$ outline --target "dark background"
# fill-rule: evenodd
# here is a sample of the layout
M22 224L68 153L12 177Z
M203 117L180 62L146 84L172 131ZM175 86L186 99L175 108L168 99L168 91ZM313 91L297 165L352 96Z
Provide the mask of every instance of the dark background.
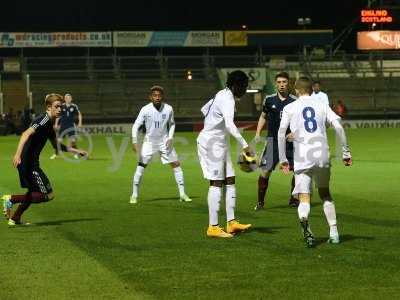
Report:
M307 29L334 29L334 36L338 36L346 28L351 28L349 39L344 45L351 49L355 46L354 38L356 30L368 30L368 26L359 23L360 10L367 7L368 0L318 0L290 1L286 0L274 1L245 1L241 0L229 1L165 1L144 0L140 1L108 1L104 2L92 1L55 1L51 2L31 1L3 1L0 20L0 32L11 31L79 31L104 30L239 30L244 23L248 30L293 29L303 28L296 24L299 17L311 17L312 23ZM371 7L379 7L381 3L392 8L392 13L395 17L394 24L377 27L383 29L399 29L400 10L395 8L400 5L400 0L376 0Z

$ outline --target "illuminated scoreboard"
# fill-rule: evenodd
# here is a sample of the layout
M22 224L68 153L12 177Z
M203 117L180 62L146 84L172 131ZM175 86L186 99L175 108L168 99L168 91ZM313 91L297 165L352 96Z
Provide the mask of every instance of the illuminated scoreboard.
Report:
M388 10L384 9L373 10L367 9L363 9L365 10L361 10L360 16L361 18L361 22L364 23L391 23L393 22L393 18L389 12Z

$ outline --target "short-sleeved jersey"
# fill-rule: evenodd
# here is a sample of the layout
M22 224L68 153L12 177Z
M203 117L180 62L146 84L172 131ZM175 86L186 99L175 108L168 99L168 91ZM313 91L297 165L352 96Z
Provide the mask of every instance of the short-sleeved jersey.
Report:
M56 134L53 127L54 126L54 122L47 113L43 113L34 119L29 127L34 129L35 131L29 138L25 144L22 151L21 158L22 163L35 164L39 164L39 158L40 154L48 139L52 142L53 146L57 147L56 146Z
M298 100L286 106L283 111L281 123L282 128L289 126L294 136L294 171L312 168L314 166L324 167L329 166L329 149L326 131L326 122L331 123L335 120L340 119L326 103L320 101L312 96L301 96Z
M289 94L285 100L280 99L277 93L265 97L263 105L262 110L266 115L266 117L268 124L268 132L267 136L277 139L283 108L287 105L293 102L297 99L294 95Z
M244 147L247 147L247 143L240 134L233 122L235 110L235 100L233 94L229 88L224 88L226 89L221 90L201 108L201 111L204 116L204 127L200 133L202 137L206 139L211 138L219 138L224 139L228 137L229 133L233 135L238 142Z
M76 117L79 113L80 112L78 106L74 103L69 104L71 105L67 105L64 103L61 108L61 113L59 121L60 127L66 128L73 127L75 122Z
M155 142L161 141L167 137L168 137L168 132L170 127L175 124L174 118L173 107L163 102L159 110L152 104L154 103L149 103L143 107L140 111L138 116L133 126L133 130L136 135L136 130L143 125L144 125L146 133L144 138L148 141Z
M313 92L312 95L314 97L320 101L324 103L329 106L329 99L327 94L321 91L320 91L317 93Z

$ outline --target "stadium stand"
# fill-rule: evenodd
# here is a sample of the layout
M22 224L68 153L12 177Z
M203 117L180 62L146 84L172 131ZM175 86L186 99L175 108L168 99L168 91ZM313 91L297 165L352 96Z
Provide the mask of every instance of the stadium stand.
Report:
M199 107L221 87L217 73L218 68L242 68L265 67L271 78L278 71L284 69L290 72L292 79L303 74L322 81L324 90L328 92L331 101L335 103L339 100L344 101L348 109L349 118L367 116L386 117L392 114L400 114L400 61L397 54L375 56L369 55L349 55L342 53L334 57L328 57L292 55L267 56L258 53L250 55L168 55L118 56L114 55L102 56L43 56L23 57L21 65L21 74L29 74L34 107L37 111L41 109L42 100L49 92L71 93L87 119L93 118L97 120L114 119L136 115L140 107L147 102L148 88L156 83L164 86L168 100L174 106L176 118L200 118ZM239 116L255 119L259 113L255 109L254 100L240 102ZM192 75L194 80L186 80L188 70ZM26 94L25 90L18 93ZM3 75L3 81L8 79Z

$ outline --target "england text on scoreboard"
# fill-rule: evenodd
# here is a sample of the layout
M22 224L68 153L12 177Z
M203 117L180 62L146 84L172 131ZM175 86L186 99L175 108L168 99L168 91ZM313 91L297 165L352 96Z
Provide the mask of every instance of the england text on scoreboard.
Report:
M377 10L363 9L365 10L361 10L361 22L364 23L391 23L393 22L393 18L390 14L388 10L382 9Z

